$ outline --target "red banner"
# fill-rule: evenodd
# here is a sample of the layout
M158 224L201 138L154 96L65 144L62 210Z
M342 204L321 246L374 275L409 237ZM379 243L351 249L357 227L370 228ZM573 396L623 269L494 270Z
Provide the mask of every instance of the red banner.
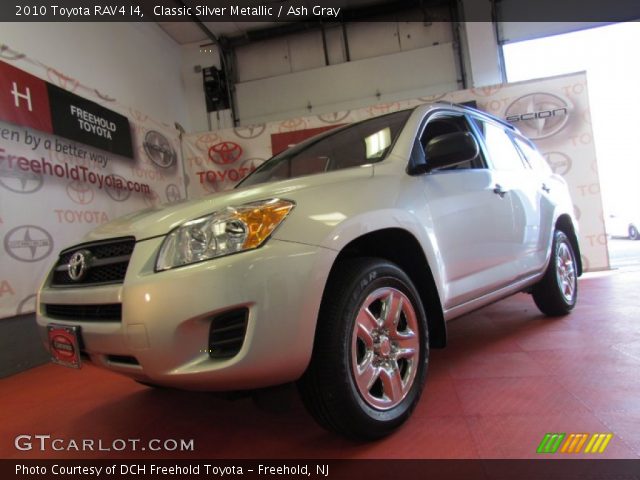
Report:
M46 82L34 76L12 66L4 62L0 62L0 119L12 123L25 126L48 133L53 133L49 100Z

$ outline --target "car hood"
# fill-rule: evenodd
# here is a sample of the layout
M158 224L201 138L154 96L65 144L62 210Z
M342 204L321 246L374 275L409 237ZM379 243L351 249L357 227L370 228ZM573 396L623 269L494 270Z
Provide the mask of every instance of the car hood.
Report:
M294 200L299 191L322 187L327 185L352 181L358 178L371 177L373 173L373 168L370 164L366 166L287 180L256 185L213 194L201 198L143 210L131 213L99 226L85 236L84 241L92 241L123 236L133 236L138 240L165 235L173 229L185 222L214 212L229 206L237 206L256 201L274 198L281 198Z

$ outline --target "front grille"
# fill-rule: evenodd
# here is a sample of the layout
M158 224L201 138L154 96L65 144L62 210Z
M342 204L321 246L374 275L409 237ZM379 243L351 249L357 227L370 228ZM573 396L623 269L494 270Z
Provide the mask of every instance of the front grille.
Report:
M234 356L240 351L245 337L248 317L248 308L242 308L234 311L224 313L213 318L210 329L209 338L209 354L211 358L219 359L230 358Z
M90 304L80 305L58 304L45 304L44 307L46 314L49 318L72 321L103 322L121 322L122 318L122 304Z
M120 239L88 243L75 246L62 252L54 268L51 286L55 287L66 286L88 286L113 283L122 283L124 279L131 255L135 245L135 238L131 237L118 238ZM71 278L69 262L77 252L82 252L87 264L79 279Z

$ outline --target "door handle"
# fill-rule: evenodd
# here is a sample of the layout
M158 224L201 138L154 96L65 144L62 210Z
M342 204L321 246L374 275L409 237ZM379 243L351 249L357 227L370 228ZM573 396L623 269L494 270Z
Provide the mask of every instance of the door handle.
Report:
M541 188L542 188L543 191L547 193L550 193L551 189L551 188L546 185L546 183L543 183Z
M494 193L500 196L500 198L504 198L505 195L508 191L504 189L503 188L500 184L496 184L493 190Z

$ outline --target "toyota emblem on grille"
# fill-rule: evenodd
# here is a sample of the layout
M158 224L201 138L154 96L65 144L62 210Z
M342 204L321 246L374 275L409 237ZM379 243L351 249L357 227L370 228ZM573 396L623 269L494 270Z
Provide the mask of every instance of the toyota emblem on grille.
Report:
M77 282L83 279L87 272L90 266L89 263L90 263L91 253L87 250L80 250L72 255L69 260L67 269L70 279Z

